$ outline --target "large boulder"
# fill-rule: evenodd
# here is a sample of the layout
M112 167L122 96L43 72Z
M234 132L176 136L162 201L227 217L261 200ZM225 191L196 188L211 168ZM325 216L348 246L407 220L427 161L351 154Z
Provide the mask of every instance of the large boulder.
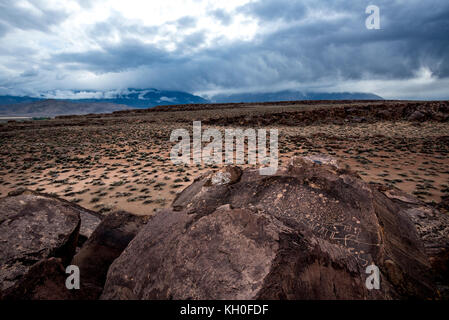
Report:
M407 119L407 120L412 121L421 121L425 119L425 114L418 110L415 110Z
M326 160L295 158L288 167L280 168L273 176L260 176L259 170L245 169L238 178L224 183L216 175L223 176L223 171L205 174L197 179L176 198L171 209L162 210L144 226L140 232L110 267L101 299L360 299L441 298L437 286L445 281L441 274L447 264L449 225L447 217L411 197L403 201L402 195L365 183L354 173ZM366 268L373 263L380 269L381 288L369 290L365 284L367 277Z
M12 197L20 195L24 193L37 195L37 196L55 199L61 203L65 203L71 207L80 213L81 223L78 238L78 246L81 247L100 223L103 217L103 215L97 212L87 209L76 204L60 198L52 194L41 193L23 188L19 188L11 192L7 195Z
M80 289L77 293L77 297L81 299L97 299L101 293L105 282L108 269L111 264L122 252L136 235L140 229L148 220L149 216L139 216L123 211L117 211L109 214L105 217L79 251L74 257L71 264L79 267L81 276Z
M63 265L67 265L71 261L76 249L81 222L80 217L83 209L66 201L29 191L22 191L10 196L0 199L0 295L5 290L17 285L36 263L51 257L60 258Z
M401 211L400 214L409 218L415 227L418 236L434 272L434 277L440 291L445 291L445 295L449 294L449 221L449 215L442 213L435 208L426 205L414 197L400 190L388 188L384 186L376 186L382 193L399 205Z

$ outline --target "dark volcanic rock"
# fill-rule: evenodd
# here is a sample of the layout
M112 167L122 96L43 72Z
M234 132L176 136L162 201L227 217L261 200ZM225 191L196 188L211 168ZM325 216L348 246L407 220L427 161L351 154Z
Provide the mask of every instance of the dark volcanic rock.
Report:
M442 197L442 201L438 204L438 209L444 211L449 214L449 196L447 195L446 195Z
M97 299L101 293L103 288L109 266L122 252L144 224L148 220L149 216L138 216L122 211L114 212L107 215L98 226L87 241L73 259L71 264L79 267L81 276L81 287L77 294L80 299Z
M436 285L445 281L441 276L447 263L449 223L446 217L411 197L380 189L375 185L367 184L351 171L333 165L331 161L319 161L297 158L286 168L281 168L274 176L260 176L258 170L245 169L237 181L226 184L210 184L212 174L203 175L181 193L172 205L179 211L163 210L152 218L110 267L101 299L363 299L440 298ZM368 290L365 285L367 265L374 264L380 268L381 290Z
M81 224L78 237L78 246L80 246L89 238L92 233L102 220L103 216L98 213L79 206L77 204L69 202L63 199L61 199L50 194L39 193L34 191L23 188L19 188L8 193L8 196L15 196L20 195L25 192L29 194L33 194L49 198L56 199L69 205L75 210L79 212L81 220Z
M424 114L421 112L417 110L413 112L408 118L409 121L416 121L423 120L425 118L425 114Z
M399 205L401 210L400 214L409 218L413 223L415 227L419 238L433 270L433 277L440 290L446 291L446 296L449 292L449 215L442 213L436 209L426 205L421 201L398 189L393 189L377 185L378 189L389 198Z
M21 278L29 272L31 267L40 261L52 257L59 257L64 265L70 262L75 252L81 222L80 215L82 208L66 201L29 191L21 191L15 195L0 199L0 292L15 285Z
M237 125L241 126L268 125L285 125L290 126L331 123L339 124L346 123L375 122L379 120L394 121L411 121L415 122L430 121L437 121L444 122L449 120L449 116L448 112L449 108L447 101L437 102L432 101L424 102L419 102L391 101L389 102L372 104L367 102L360 103L350 108L346 106L339 106L323 109L318 109L287 111L280 110L274 113L243 115L239 114L223 116L222 115L203 120L201 123L215 125ZM301 104L309 104L306 102L301 102ZM296 102L288 102L293 105Z
M23 277L13 286L4 291L0 299L5 300L71 300L76 299L76 291L71 291L66 288L65 283L68 274L65 273L65 269L60 258L48 258L40 261L33 265Z

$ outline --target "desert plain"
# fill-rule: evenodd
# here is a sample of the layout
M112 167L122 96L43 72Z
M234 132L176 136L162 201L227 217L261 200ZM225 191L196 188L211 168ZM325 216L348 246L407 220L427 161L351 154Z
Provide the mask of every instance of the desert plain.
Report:
M104 214L116 210L123 210L140 215L152 215L161 208L168 207L183 188L192 183L195 178L220 165L175 165L170 158L170 152L175 143L169 141L172 130L184 128L191 132L193 121L201 121L203 130L210 128L224 129L229 128L279 129L279 166L287 165L292 157L317 154L325 154L335 158L358 173L366 182L383 184L396 187L446 211L449 192L449 101L293 101L291 102L265 103L218 104L170 106L79 116L63 116L48 120L30 121L10 121L0 124L0 197L5 197L13 190L25 188L56 195L87 208Z

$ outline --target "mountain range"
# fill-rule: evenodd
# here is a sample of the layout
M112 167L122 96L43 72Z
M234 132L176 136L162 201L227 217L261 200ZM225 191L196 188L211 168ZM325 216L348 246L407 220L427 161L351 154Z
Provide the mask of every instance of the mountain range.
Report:
M228 103L247 102L266 102L285 101L308 100L383 100L383 98L377 95L369 93L357 93L343 92L337 93L315 92L305 92L287 90L283 91L264 93L243 93L226 95L221 94L210 97L212 102Z
M207 103L208 101L204 98L180 91L169 91L154 89L139 89L129 88L124 90L102 91L51 91L43 93L33 97L25 96L0 96L0 105L8 105L27 102L31 102L49 99L88 103L103 103L120 104L135 108L146 108L158 105L184 104L191 103Z
M208 100L196 95L180 91L170 91L154 89L140 89L130 88L125 90L103 91L52 91L43 93L37 96L18 96L8 95L0 96L0 116L20 116L37 117L76 114L103 113L135 108L149 108L160 105L171 105L217 103L248 102L266 102L300 100L383 100L379 96L368 93L307 93L296 91L283 91L268 93L243 93L226 95L220 94L211 96Z
M120 110L131 109L128 106L103 102L75 102L64 100L47 99L43 100L36 100L38 101L20 103L9 105L0 105L0 117L51 117L59 115L78 115L98 113L109 113Z

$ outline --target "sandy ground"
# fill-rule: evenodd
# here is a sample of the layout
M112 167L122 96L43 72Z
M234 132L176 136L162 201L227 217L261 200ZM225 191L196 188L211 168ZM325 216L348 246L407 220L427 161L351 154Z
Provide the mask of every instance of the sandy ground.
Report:
M120 124L41 127L3 132L0 136L0 196L5 196L15 188L23 187L47 193L52 193L88 208L106 213L115 209L122 209L133 213L147 215L170 204L178 192L191 183L199 175L215 167L203 165L173 165L168 154L174 144L169 141L171 130L178 128L188 128L185 122L176 122L167 112L167 122L161 116L154 122L127 121L125 126ZM449 123L425 122L418 125L413 123L381 121L374 123L357 123L340 125L278 126L280 165L287 164L292 156L322 153L338 158L358 172L365 181L391 184L428 202L440 202L441 196L449 193L449 164L448 151ZM211 126L202 126L206 129Z

